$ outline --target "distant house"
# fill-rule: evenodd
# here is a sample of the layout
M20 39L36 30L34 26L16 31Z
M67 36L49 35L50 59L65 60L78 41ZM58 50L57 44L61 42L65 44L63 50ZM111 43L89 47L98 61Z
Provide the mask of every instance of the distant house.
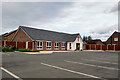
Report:
M93 44L102 45L103 43L100 39L97 39L93 40L88 40L87 39L86 44Z
M100 47L104 44L103 43L100 39L96 39L94 40L90 40L84 41L84 50L88 49L87 50L89 49L90 50L98 50L99 49L100 51Z
M107 45L120 45L120 32L116 32L116 30L107 40L105 43Z
M13 37L17 30L13 30L15 31L12 31L8 33L2 34L1 39L3 41L11 41L12 37Z
M40 29L33 28L22 26L20 26L17 30L13 37L12 37L11 41L16 42L26 42L26 45L28 45L28 42L32 42L33 46L32 44L32 49L43 50L82 50L83 48L83 42L81 37L79 33L77 34L71 34L59 32L52 31Z

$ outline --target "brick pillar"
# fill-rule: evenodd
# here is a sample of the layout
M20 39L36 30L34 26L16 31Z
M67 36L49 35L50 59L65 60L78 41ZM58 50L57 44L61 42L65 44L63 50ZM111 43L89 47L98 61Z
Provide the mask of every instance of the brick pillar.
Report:
M47 42L43 41L43 50L46 50L46 43Z
M59 50L61 50L61 42L59 42Z
M107 51L108 49L108 44L107 46Z
M17 40L16 42L16 49L17 47Z
M91 43L90 45L90 51L91 49Z
M115 43L114 45L114 52L115 50Z
M52 44L51 47L53 51L54 49L54 42L50 43Z
M95 45L95 51L96 49L96 43Z
M67 50L67 41L65 44L65 50Z

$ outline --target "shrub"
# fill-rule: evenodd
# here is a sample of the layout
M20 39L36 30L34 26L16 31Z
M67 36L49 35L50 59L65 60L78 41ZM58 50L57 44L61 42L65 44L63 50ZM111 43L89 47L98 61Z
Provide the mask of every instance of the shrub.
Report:
M3 48L2 46L2 52L12 52L16 49L12 46L8 47L4 46Z
M21 49L17 49L17 51L24 52L31 52L31 49L25 49L19 48Z
M39 52L39 51L35 49L31 52Z

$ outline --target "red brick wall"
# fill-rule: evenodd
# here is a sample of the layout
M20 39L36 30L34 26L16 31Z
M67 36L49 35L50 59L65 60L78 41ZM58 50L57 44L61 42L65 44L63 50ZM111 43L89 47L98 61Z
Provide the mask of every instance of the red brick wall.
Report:
M32 41L20 27L19 30L13 40L14 41L26 42L27 41L31 42Z
M114 45L108 45L108 50L114 50Z
M43 50L46 50L46 42L43 41Z
M62 49L61 45L62 47L61 42L59 42L59 50L62 50L61 47Z
M7 41L11 41L11 40L16 32L14 32L8 36L7 37Z
M102 45L102 50L107 50L107 45Z
M117 50L120 50L120 45L95 45L91 44L93 45L89 44L86 44L86 49L84 50L95 50L95 46L96 46L96 50L115 50L113 49Z
M10 47L11 46L16 47L16 42L10 42L6 41L6 46Z
M17 42L17 48L26 48L26 42Z
M98 50L101 50L101 45L96 45L96 49Z
M111 39L110 36L106 42L106 44L111 44L111 40L112 40L112 44L120 45L120 36L117 35L120 35L116 32L115 32L111 35L112 37ZM118 41L114 41L114 38L118 38Z
M32 49L33 45L32 47L33 42L28 42L28 48L31 49Z

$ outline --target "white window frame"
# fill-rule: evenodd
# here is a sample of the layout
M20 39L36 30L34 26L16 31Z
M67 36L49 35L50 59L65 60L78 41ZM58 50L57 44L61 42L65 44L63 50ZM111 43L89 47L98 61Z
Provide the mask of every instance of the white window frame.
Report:
M42 49L43 47L43 43L44 42L40 41L37 41L37 49ZM40 45L41 42L42 42L42 45ZM39 47L38 45L39 44Z
M116 37L115 36L114 41L118 41L118 38Z
M62 46L60 47L65 48L65 42L62 42L61 44ZM63 46L63 44L64 44L64 45Z
M57 49L59 48L59 43L57 42L54 43L55 47L54 45L55 49ZM58 44L58 45L57 46L57 44Z
M69 43L69 49L72 49L71 43Z
M47 41L46 44L46 49L51 49L52 42L51 41ZM50 46L49 44L50 42L51 44ZM48 46L47 44L48 43Z

